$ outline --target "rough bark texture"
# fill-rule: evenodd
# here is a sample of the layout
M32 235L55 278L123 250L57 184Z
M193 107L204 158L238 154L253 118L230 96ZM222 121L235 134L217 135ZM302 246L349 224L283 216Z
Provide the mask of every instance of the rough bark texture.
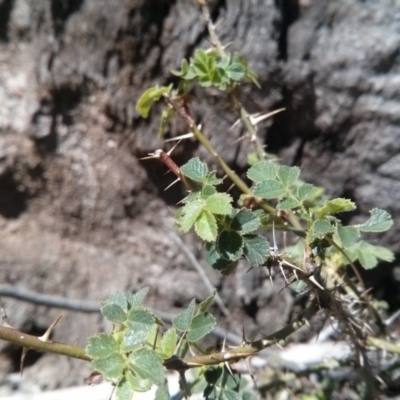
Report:
M39 292L77 298L100 299L117 290L136 290L147 285L152 289L147 305L170 311L185 304L193 297L204 298L208 292L184 255L168 233L172 228L173 209L184 193L177 185L167 193L163 191L173 177L163 177L164 169L155 162L143 162L138 159L163 145L155 138L159 122L155 112L150 120L142 120L134 110L135 101L148 86L168 83L171 69L178 67L181 59L190 56L196 46L208 46L206 30L195 1L183 0L0 0L0 263L0 282L14 283ZM214 20L223 21L219 27L221 39L243 54L258 73L262 89L243 88L243 100L251 113L285 107L287 111L266 122L261 133L269 151L279 154L284 163L300 165L305 179L325 187L328 193L352 198L358 203L360 214L350 216L355 220L366 217L372 207L385 208L394 215L395 227L381 238L381 243L399 253L400 185L400 101L400 7L397 1L317 0L218 0L210 2ZM266 332L279 328L288 303L278 289L270 288L256 271L246 275L244 265L235 276L225 280L208 269L210 280L218 287L236 322L229 327L240 331L242 323L255 329L257 324ZM238 135L227 131L236 118L229 113L226 101L211 91L196 98L193 109L212 141L225 159L240 172L246 165L245 151L238 155L237 148L230 145ZM79 381L90 370L81 363L47 355L26 370L26 378L49 388ZM83 345L87 337L105 328L99 315L66 314L55 334L55 339ZM48 326L61 311L5 300L10 320L16 327L32 331ZM13 349L1 342L3 353L0 371L4 374L16 367ZM176 151L177 162L184 162L195 154L209 158L191 142ZM385 288L394 308L398 303L397 284L388 267L379 276L393 282ZM168 137L185 133L185 127L178 122L172 125ZM192 239L186 238L187 244L200 260L202 252Z

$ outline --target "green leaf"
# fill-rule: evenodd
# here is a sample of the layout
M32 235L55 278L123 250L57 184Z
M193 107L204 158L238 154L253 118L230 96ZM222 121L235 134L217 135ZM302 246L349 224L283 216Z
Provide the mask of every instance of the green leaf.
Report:
M112 354L118 352L119 348L118 344L114 338L114 337L108 334L102 333L88 339L88 343L86 349L87 355L93 359L97 359L106 358Z
M244 255L249 262L253 266L258 266L266 262L269 255L270 246L268 241L264 237L260 235L249 234L243 236L244 245L243 250Z
M152 87L145 91L139 99L136 105L136 109L143 118L147 118L150 110L154 102L158 101L164 94L170 93L173 86L172 84L167 87Z
M378 259L388 262L392 262L395 258L393 252L383 247L373 245L364 241L360 241L351 247L346 249L345 248L345 252L352 262L358 259L360 263L364 269L371 269L377 266L378 262Z
M356 204L349 199L341 198L330 200L325 202L324 206L320 207L313 208L312 211L317 217L321 219L328 215L333 214L344 212L352 211L356 209Z
M149 290L149 287L144 287L134 294L129 293L127 298L129 307L130 308L136 307L141 305Z
M276 175L278 167L275 163L271 161L267 161L263 160L256 163L247 171L247 177L254 182L259 183L263 181L274 180L276 179Z
M192 342L196 342L201 339L212 331L216 323L215 319L210 313L206 312L197 315L194 317L190 326L187 336L188 341Z
M116 292L108 297L104 303L103 305L107 305L108 304L112 305L114 304L120 306L126 313L128 310L128 300L129 294L125 292Z
M147 341L148 334L145 333L147 332L142 331L126 330L122 339L122 347L124 351L129 352L127 351L132 351L144 345Z
M119 354L113 354L108 357L100 359L93 362L93 368L97 371L101 373L107 379L113 380L122 378L123 372L126 366L124 358Z
M132 400L134 393L128 382L125 378L122 378L118 383L116 387L116 399L119 400Z
M171 397L168 390L168 385L162 385L157 388L155 395L155 400L170 400L171 398Z
M383 232L388 230L393 224L393 220L390 214L386 211L379 209L375 208L370 211L371 217L363 224L354 226L363 232Z
M203 210L205 204L203 199L197 199L186 204L183 208L179 210L179 213L176 217L177 222L180 230L186 233L191 229L200 216Z
M320 192L319 188L311 184L307 183L306 183L297 188L297 195L300 201L304 201L308 199L310 199L314 197Z
M360 237L360 233L358 229L352 226L347 226L343 227L340 223L337 227L337 233L340 240L344 248L345 247L349 247L356 243L359 239Z
M198 309L198 313L202 313L207 311L211 304L212 304L216 294L216 290L214 289L212 293L204 300L199 304Z
M165 378L165 371L163 365L162 360L154 351L149 349L144 348L132 353L129 360L131 368L139 377L150 380L157 385L163 385Z
M206 260L207 264L211 266L213 269L217 270L222 271L228 268L232 265L232 262L225 259L219 254L217 247L215 243L207 243L206 246Z
M300 174L300 170L299 168L295 166L291 167L282 165L278 168L277 172L277 176L282 183L286 188L292 185L298 178Z
M101 308L101 312L103 316L107 319L112 322L121 323L125 321L127 317L127 315L125 311L117 304L107 304L102 307Z
M219 254L224 258L231 261L235 261L239 259L243 253L243 240L241 235L235 231L231 230L226 230L221 232L218 239L217 245Z
M126 320L127 325L131 330L135 331L140 332L140 331L145 333L150 332L155 322L153 314L146 309L137 307L130 310L128 314L127 321Z
M240 209L234 216L232 220L231 227L233 229L245 233L252 232L260 227L261 221L258 215L252 211L247 209Z
M223 180L219 178L217 178L216 173L215 171L212 171L208 173L206 178L203 183L205 185L209 185L214 186L218 185L223 182Z
M171 119L174 114L175 114L175 110L172 108L167 108L162 111L160 125L157 136L159 138L163 138L165 133L165 130L168 123Z
M275 181L270 180L266 180L259 183L257 183L254 189L254 195L263 198L268 199L272 199L277 198L285 194L286 190L282 183Z
M195 312L195 300L193 299L190 303L187 309L186 309L182 311L174 318L173 317L172 323L175 328L180 331L187 331L189 328L194 316Z
M137 376L135 376L130 370L125 373L125 378L129 385L131 392L137 392L141 393L146 392L150 390L153 384L152 380L146 379L141 378Z
M217 191L214 186L207 185L203 187L201 191L201 197L204 199L206 199L212 195L217 193Z
M161 340L160 345L161 356L163 359L167 359L173 356L175 352L178 339L178 336L176 331L174 327L170 327L164 334Z
M207 178L208 173L208 169L207 164L201 162L199 158L197 157L196 157L191 159L185 164L180 168L182 173L187 177L197 182L203 183Z
M226 68L225 72L229 79L233 80L234 81L241 81L244 77L246 72L245 68L239 63L237 62L233 62Z
M300 206L300 202L296 199L291 197L286 197L277 204L277 209L283 210L292 209Z
M218 231L216 220L213 214L204 209L198 218L195 223L195 230L198 236L203 240L207 242L215 241L217 237Z
M214 214L227 215L232 212L232 207L231 203L233 199L229 194L225 193L217 193L210 196L206 199L205 205L205 209Z
M334 227L326 220L318 220L313 223L313 224L310 230L310 235L311 239L314 239L325 235L334 232Z

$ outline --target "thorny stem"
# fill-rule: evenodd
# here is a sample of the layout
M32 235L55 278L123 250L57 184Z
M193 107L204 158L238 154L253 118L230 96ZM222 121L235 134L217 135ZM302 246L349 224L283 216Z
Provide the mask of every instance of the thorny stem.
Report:
M75 346L62 343L40 340L37 336L30 335L9 327L0 326L0 339L12 343L19 345L26 348L53 353L79 359L86 361L92 361L86 354L85 349Z

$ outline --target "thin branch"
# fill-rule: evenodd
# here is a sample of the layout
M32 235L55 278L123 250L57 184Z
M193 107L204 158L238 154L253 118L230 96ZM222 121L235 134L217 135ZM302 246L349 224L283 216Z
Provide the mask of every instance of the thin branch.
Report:
M204 271L202 267L199 263L196 258L190 250L184 243L178 235L173 232L174 231L169 230L168 232L170 236L177 245L187 257L196 271L199 275L210 294L216 290L216 289L211 282ZM214 300L224 315L228 317L231 315L218 293L215 294Z

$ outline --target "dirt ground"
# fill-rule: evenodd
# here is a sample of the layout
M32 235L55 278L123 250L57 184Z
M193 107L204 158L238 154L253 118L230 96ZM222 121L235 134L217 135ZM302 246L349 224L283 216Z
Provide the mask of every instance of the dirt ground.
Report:
M167 192L163 191L173 179L159 163L139 159L158 148L170 148L156 137L159 121L155 111L148 120L141 119L133 107L140 94L151 85L169 83L171 69L178 68L182 57L189 57L197 46L209 46L204 23L194 0L149 0L0 0L0 282L42 294L96 302L119 290L135 291L147 285L151 288L146 305L172 314L194 298L202 300L210 293L185 252L189 251L200 263L231 314L228 319L216 305L214 310L223 327L240 335L243 324L250 332L274 332L289 318L294 299L277 284L271 287L265 273L242 264L235 274L225 279L205 265L201 245L190 235L177 239L172 217L184 193L179 184ZM388 210L395 220L395 226L378 241L399 254L400 172L400 52L399 5L391 0L362 2L357 0L281 0L216 0L209 3L222 40L243 54L260 77L261 90L243 86L243 102L252 113L286 107L286 111L265 122L259 131L268 151L277 154L285 164L302 166L303 179L326 188L327 193L355 200L360 208L350 218L354 221L364 218L374 206ZM59 315L64 314L53 339L85 346L87 337L107 328L98 313L78 313L3 297L3 301L12 325L24 331L39 334ZM219 152L238 173L244 173L249 144L230 145L242 133L228 131L235 118L229 111L225 99L212 89L206 93L195 92L194 113ZM85 363L51 355L35 355L27 362L23 385L48 389L80 383L91 371ZM378 297L387 301L392 312L400 306L400 268L397 261L364 275ZM3 341L0 345L0 381L5 382L19 367L18 350ZM179 165L196 155L216 166L207 154L192 141L180 145L174 154ZM175 121L168 130L167 139L187 132L183 125Z

